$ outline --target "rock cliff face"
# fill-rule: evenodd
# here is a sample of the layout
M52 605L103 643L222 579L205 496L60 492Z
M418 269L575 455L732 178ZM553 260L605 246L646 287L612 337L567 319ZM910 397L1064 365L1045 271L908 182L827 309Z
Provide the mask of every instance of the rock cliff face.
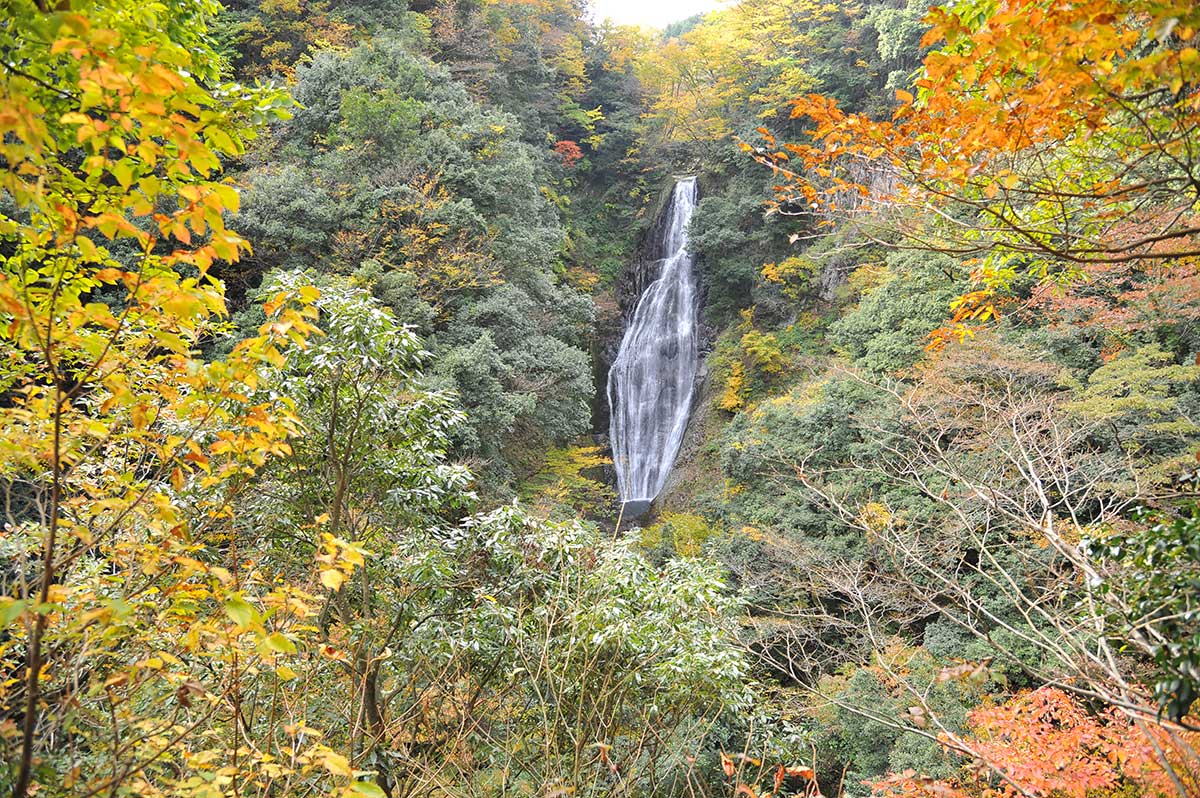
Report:
M652 223L643 233L633 259L623 269L616 283L615 290L623 326L628 320L645 288L659 276L663 259L666 255L664 248L664 233L670 222L669 210L673 184L664 190L656 206Z
M819 276L818 287L819 285L818 297L825 302L833 302L837 296L838 289L845 284L849 274L859 265L854 253L843 252L828 258Z

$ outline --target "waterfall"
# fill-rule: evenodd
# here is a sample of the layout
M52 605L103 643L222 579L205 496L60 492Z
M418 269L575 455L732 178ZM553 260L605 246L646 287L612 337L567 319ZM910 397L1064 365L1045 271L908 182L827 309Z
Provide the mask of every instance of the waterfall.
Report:
M688 177L675 183L662 245L663 257L658 278L646 288L639 299L608 377L608 397L611 410L610 437L621 502L647 506L660 492L678 453L688 420L699 359L697 343L698 299L692 257L687 250L687 228L697 201L696 177Z

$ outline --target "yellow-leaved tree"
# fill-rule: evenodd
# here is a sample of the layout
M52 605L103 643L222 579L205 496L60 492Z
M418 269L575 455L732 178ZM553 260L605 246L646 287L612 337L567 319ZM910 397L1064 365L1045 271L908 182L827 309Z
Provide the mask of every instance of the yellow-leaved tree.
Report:
M733 132L731 125L737 118L764 119L776 117L794 97L812 89L816 81L806 70L807 61L820 45L819 26L833 17L838 9L834 4L812 0L783 4L757 0L748 0L711 14L688 32L640 55L637 72L650 97L647 118L653 122L667 141L701 144L726 141Z
M232 499L267 459L285 454L300 425L288 402L259 383L260 373L313 333L315 288L282 293L266 302L266 324L223 359L204 359L199 347L219 332L225 305L222 283L209 274L214 261L235 261L248 245L225 225L225 214L237 210L238 191L221 177L222 158L239 155L258 124L287 110L282 93L218 84L219 62L204 25L217 6L205 0L159 3L14 1L0 23L0 466L3 518L0 547L0 779L15 795L217 795L237 779L268 789L289 779L314 784L335 775L344 790L354 789L345 759L305 738L303 724L292 731L296 746L289 762L272 761L239 735L247 680L286 680L309 614L309 597L239 556L231 528ZM321 555L325 569L351 569L362 553L329 538Z

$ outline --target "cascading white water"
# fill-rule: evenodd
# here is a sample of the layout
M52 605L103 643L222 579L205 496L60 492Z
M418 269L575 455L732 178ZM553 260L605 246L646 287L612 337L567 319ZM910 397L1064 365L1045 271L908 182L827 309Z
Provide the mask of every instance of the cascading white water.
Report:
M649 504L661 490L677 456L689 416L699 359L697 341L698 301L692 256L687 252L687 227L695 208L698 193L695 177L680 179L675 185L663 241L664 258L658 278L642 292L609 374L608 397L611 410L610 435L620 498L625 503Z

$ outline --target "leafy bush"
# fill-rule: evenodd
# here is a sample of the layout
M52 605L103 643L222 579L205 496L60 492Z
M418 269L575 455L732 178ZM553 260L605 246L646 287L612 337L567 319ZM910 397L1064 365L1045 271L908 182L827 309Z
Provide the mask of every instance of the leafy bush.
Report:
M1200 513L1194 509L1187 515L1174 518L1156 518L1148 513L1136 528L1103 534L1082 544L1105 569L1105 578L1099 587L1101 595L1108 599L1107 635L1115 646L1124 647L1134 640L1153 660L1156 670L1152 681L1160 709L1174 722L1186 717L1200 694L1200 610L1195 601L1200 592Z
M834 347L843 349L858 365L876 374L893 374L911 366L920 359L928 342L928 335L950 315L950 300L962 291L962 284L948 277L956 271L956 264L949 257L907 253L893 253L886 258L887 272L883 277L873 276L873 284L863 295L856 306L830 327L829 338Z
M534 448L568 440L588 427L592 376L586 350L593 312L590 301L557 279L566 238L559 211L540 187L549 180L549 155L520 140L520 125L509 114L479 105L445 69L414 52L404 36L385 34L345 52L321 51L296 68L295 96L304 104L293 120L275 130L271 145L255 154L270 163L249 170L247 200L240 217L256 237L256 266L303 265L328 273L354 274L422 333L437 362L436 373L466 401L470 428L460 430L456 438L461 454L479 458L482 486L500 496L511 479L515 442Z
M874 784L875 794L889 798L913 798L931 795L959 798L984 794L1017 795L1051 795L1078 798L1093 796L1166 796L1178 790L1189 795L1200 783L1189 762L1197 740L1195 732L1174 733L1125 718L1113 708L1095 715L1064 690L1046 687L1015 696L999 706L983 706L968 713L969 734L942 734L939 739L947 750L966 757L970 766L954 777L932 775L911 767ZM1003 779L998 789L991 785L993 773Z
M847 665L843 673L822 678L814 692L814 701L825 704L809 713L826 758L818 764L825 783L836 783L845 769L845 778L841 783L848 795L865 796L870 790L864 785L889 772L914 771L936 778L948 778L957 772L957 764L938 742L939 732L958 733L965 727L968 709L975 707L990 686L985 671L968 678L953 677L949 661L932 656L928 650L882 639L870 662L861 667Z
M711 539L721 534L720 530L703 517L692 513L664 512L656 522L642 529L638 541L639 547L656 562L663 562L674 557L700 557L706 543Z

